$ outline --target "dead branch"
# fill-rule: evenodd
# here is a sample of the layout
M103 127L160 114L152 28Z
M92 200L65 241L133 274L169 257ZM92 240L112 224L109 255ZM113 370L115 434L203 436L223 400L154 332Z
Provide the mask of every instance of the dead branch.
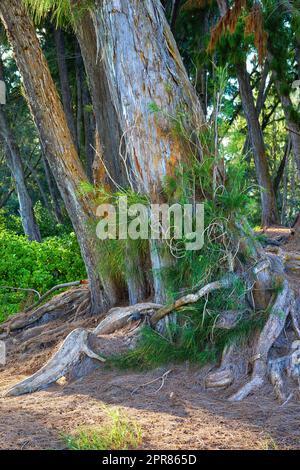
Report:
M39 299L41 298L41 294L36 290L31 288L23 288L7 286L0 286L0 289L10 290L17 291L29 292L33 293L37 295Z
M213 282L208 284L193 294L189 294L175 301L174 303L161 308L151 317L151 323L154 327L162 318L176 310L177 310L186 305L198 302L202 298L212 292L219 289L231 287L237 278L235 275L230 275L218 281Z
M39 306L42 302L54 292L58 290L64 289L66 288L79 286L83 284L86 284L86 281L76 281L68 283L60 284L53 287L44 294L41 296L39 296L39 300L35 303L26 309L25 312L28 312Z
M172 371L173 370L168 370L168 371L163 374L163 375L148 382L140 385L134 389L131 393L131 395L133 395L141 388L143 388L154 383L159 382L157 381L162 381L161 385L160 386L156 391L155 393L158 393L163 387L165 383L165 381L168 376Z

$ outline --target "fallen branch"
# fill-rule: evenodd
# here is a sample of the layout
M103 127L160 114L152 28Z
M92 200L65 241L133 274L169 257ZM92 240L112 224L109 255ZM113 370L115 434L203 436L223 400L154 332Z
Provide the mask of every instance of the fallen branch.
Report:
M41 294L36 290L31 288L22 288L7 286L0 286L0 289L10 290L17 291L30 292L34 293L38 296L39 300L41 298Z
M177 310L186 305L198 302L199 300L213 291L224 288L228 288L232 286L234 282L237 278L235 275L230 275L218 281L213 282L203 287L194 294L189 294L175 301L175 302L160 309L151 317L151 323L154 327L162 318L176 310Z
M158 393L163 387L165 383L165 381L168 376L172 371L173 370L166 371L163 375L148 382L140 385L134 389L131 393L131 395L133 395L140 389L157 382L161 380L162 382L160 386L156 391L155 393Z
M74 287L79 286L83 284L86 284L87 281L73 281L75 282L66 283L57 285L53 287L44 294L41 296L39 293L39 300L35 303L29 307L25 309L25 313L30 311L37 307L38 306L48 297L55 291L70 287Z

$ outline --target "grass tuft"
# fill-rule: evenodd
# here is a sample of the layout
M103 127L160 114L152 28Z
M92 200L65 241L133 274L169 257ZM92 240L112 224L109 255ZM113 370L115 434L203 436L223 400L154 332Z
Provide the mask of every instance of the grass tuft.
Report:
M63 437L69 450L129 450L138 449L142 440L142 433L140 428L137 423L131 420L118 408L105 408L105 411L109 419L109 423L100 427L86 428L82 428L79 432L74 435L64 435Z

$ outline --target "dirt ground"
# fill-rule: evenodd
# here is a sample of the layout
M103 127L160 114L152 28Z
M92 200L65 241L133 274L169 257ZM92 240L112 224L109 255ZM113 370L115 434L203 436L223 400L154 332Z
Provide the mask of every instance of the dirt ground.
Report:
M117 406L140 425L143 435L141 449L258 449L262 450L277 449L300 449L300 401L291 401L281 408L275 400L272 389L267 387L258 394L249 398L238 404L228 402L224 395L204 391L202 385L204 373L185 365L173 367L160 391L161 381L139 388L136 392L131 393L138 387L162 376L171 367L146 373L126 373L108 369L102 366L88 376L67 384L55 385L46 390L30 395L14 398L0 397L0 449L64 449L65 445L61 435L65 433L72 434L81 426L99 426L107 419L103 406ZM2 372L0 378L0 393L28 374L19 374L15 366ZM35 367L49 355L49 351L38 356L38 361L33 357L28 364L28 373L34 360Z
M58 344L39 343L38 348L17 354L13 353L9 359L7 367L0 370L0 449L65 449L62 433L72 434L82 426L99 426L107 419L104 406L117 406L140 425L143 434L141 448L154 450L171 449L183 450L188 449L258 449L262 450L277 449L300 449L300 400L295 395L286 405L280 406L276 400L271 386L267 385L255 395L250 396L241 403L230 403L227 398L231 392L219 392L205 391L203 384L207 369L201 371L187 364L157 370L145 373L125 372L108 369L104 364L87 376L67 383L62 382L37 393L15 398L2 397L2 393L12 385L35 371L51 356ZM116 351L122 339L115 335L104 341L104 352L112 349ZM153 379L161 377L167 370L171 370L163 384L160 380L150 384ZM72 325L68 324L68 330L72 329Z

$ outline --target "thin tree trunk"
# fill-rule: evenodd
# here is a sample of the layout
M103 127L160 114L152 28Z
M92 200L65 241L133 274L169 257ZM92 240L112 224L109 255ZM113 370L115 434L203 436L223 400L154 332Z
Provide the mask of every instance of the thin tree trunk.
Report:
M1 129L0 132L6 140L6 148L5 150L7 158L7 164L10 169L12 176L15 181L17 196L18 196L19 208L21 220L25 235L27 236L29 240L33 241L42 242L39 229L34 216L32 201L26 185L24 171L19 151L10 138L2 132L3 130L3 115L1 109L0 114L0 125Z
M79 88L80 92L81 106L80 118L78 115L78 121L80 120L81 125L82 117L83 114L84 134L85 155L86 173L88 178L91 183L93 183L93 164L95 156L95 150L96 145L95 140L95 133L96 129L95 118L92 106L92 102L85 74L85 70L80 48L77 40L76 43L77 44L76 51L76 71L77 89Z
M0 6L0 16L6 29L9 40L13 48L17 64L22 77L29 105L37 126L45 153L63 199L77 236L89 278L92 301L92 313L102 312L106 305L116 303L116 294L113 283L102 281L99 271L100 260L96 237L89 228L89 224L95 215L94 204L86 194L79 195L78 192L82 183L88 181L81 165L62 107L46 61L41 49L33 24L20 0L2 0ZM105 296L103 296L103 286L105 290Z
M259 113L255 105L253 94L250 82L250 78L246 67L246 63L241 63L236 66L237 79L238 78L240 94L243 108L247 122L249 135L251 141L255 164L257 180L261 189L260 193L261 197L262 211L262 225L267 226L278 223L278 214L276 200L271 177L269 171L265 146L262 130L259 121ZM217 0L219 10L221 16L226 16L228 9L228 0ZM263 100L263 95L261 92L257 104L259 108ZM265 75L262 77L266 79Z
M93 166L95 155L95 136L96 128L94 112L93 112L90 94L87 83L86 78L83 82L82 96L83 102L84 131L85 143L86 168L86 172L91 184L93 181Z
M282 94L281 89L281 82L276 78L274 80L278 96L279 96L284 113L286 122L287 128L289 132L293 151L297 167L298 174L300 178L300 126L298 122L293 118L293 112L292 114L293 105L289 95Z
M55 181L53 181L50 168L48 163L43 153L42 157L43 165L45 173L47 183L51 197L52 204L54 213L57 223L62 224L64 219L63 216L61 209L60 202L60 195L56 187L55 188L56 184Z
M67 121L74 143L78 142L77 141L77 136L72 105L72 98L67 65L66 58L65 43L63 31L59 28L54 28L54 36L56 48L58 68L59 72L62 101Z
M5 116L2 105L0 105L0 133L4 141L4 151L6 155L7 164L10 169L11 173L16 185L16 189L18 197L20 215L25 235L27 236L29 240L41 242L41 237L39 229L34 216L32 201L28 191L25 179L24 171L19 149L15 142L14 137Z
M178 16L180 10L180 6L181 0L172 0L172 8L171 13L170 26L173 33L174 33Z
M52 212L52 208L50 204L47 196L39 177L37 172L33 165L28 161L24 161L26 166L29 170L40 191L41 197L44 203L44 205L50 214Z
M276 175L274 179L274 190L275 194L277 194L279 189L280 183L284 174L285 170L287 164L291 149L291 142L289 138L285 146L284 153L283 157L278 168Z
M84 72L83 63L80 51L80 48L77 41L76 42L76 78L77 100L76 118L77 136L77 148L80 155L82 136L82 131L83 109L83 87L84 77L83 79Z
M262 224L265 226L269 226L278 223L278 217L275 194L274 193L271 177L269 171L264 141L261 127L259 122L258 115L255 105L248 72L247 72L245 64L238 64L236 68L239 85L241 99L247 123L252 146L255 164L257 180L261 188L262 218Z

